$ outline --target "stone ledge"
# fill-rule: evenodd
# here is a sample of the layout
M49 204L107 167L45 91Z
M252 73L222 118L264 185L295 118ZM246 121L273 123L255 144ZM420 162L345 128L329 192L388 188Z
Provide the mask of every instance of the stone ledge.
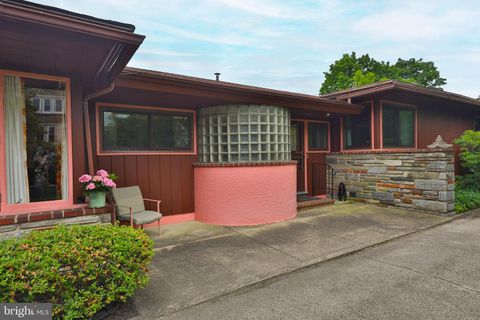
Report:
M383 150L379 149L365 150L353 150L337 152L330 152L329 155L340 155L373 154L390 154L413 153L441 153L452 152L454 148L448 148L444 149L396 149L388 150L390 149Z
M37 212L3 215L0 216L0 226L12 225L16 225L24 223L58 219L63 219L84 216L109 213L113 215L114 207L110 205L107 206L102 208L87 208L89 207L72 208L57 210Z

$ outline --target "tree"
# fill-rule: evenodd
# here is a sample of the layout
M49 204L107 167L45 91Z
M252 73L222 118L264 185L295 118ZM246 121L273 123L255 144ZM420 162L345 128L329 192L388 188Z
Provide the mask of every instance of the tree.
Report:
M446 79L440 77L440 74L433 62L413 58L406 60L399 58L395 64L390 64L390 62L378 61L372 58L367 54L357 58L356 53L352 52L351 54L344 54L341 58L330 65L329 71L324 73L325 79L320 89L320 94L325 94L334 92L380 81L389 80L394 80L421 85L426 87L439 88L446 83Z

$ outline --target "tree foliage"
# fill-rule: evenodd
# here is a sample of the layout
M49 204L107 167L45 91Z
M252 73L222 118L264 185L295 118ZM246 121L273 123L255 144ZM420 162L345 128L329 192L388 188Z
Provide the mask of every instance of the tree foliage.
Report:
M454 143L460 146L461 150L460 157L462 164L470 173L478 175L480 178L480 131L468 130L463 133L463 135L456 139Z
M399 58L395 64L391 64L390 62L378 61L372 58L367 54L357 57L356 52L349 54L344 54L341 58L330 65L329 71L324 73L325 79L320 89L320 94L325 94L356 87L380 81L389 80L394 80L421 85L426 87L439 88L446 83L446 79L440 77L440 74L433 62L413 58L406 60Z

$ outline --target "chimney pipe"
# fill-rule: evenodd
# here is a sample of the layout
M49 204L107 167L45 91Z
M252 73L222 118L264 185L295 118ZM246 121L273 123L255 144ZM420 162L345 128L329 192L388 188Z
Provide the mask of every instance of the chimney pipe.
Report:
M215 73L214 73L216 77L216 81L220 81L219 79L219 75L220 77L221 73L217 72Z

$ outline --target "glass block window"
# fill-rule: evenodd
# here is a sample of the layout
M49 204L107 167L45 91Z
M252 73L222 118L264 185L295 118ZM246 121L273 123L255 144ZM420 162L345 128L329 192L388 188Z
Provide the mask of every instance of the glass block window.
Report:
M206 163L258 162L279 161L287 161L291 160L290 145L290 114L287 108L263 105L225 105L220 106L207 107L200 110L198 116L198 141L199 161Z

